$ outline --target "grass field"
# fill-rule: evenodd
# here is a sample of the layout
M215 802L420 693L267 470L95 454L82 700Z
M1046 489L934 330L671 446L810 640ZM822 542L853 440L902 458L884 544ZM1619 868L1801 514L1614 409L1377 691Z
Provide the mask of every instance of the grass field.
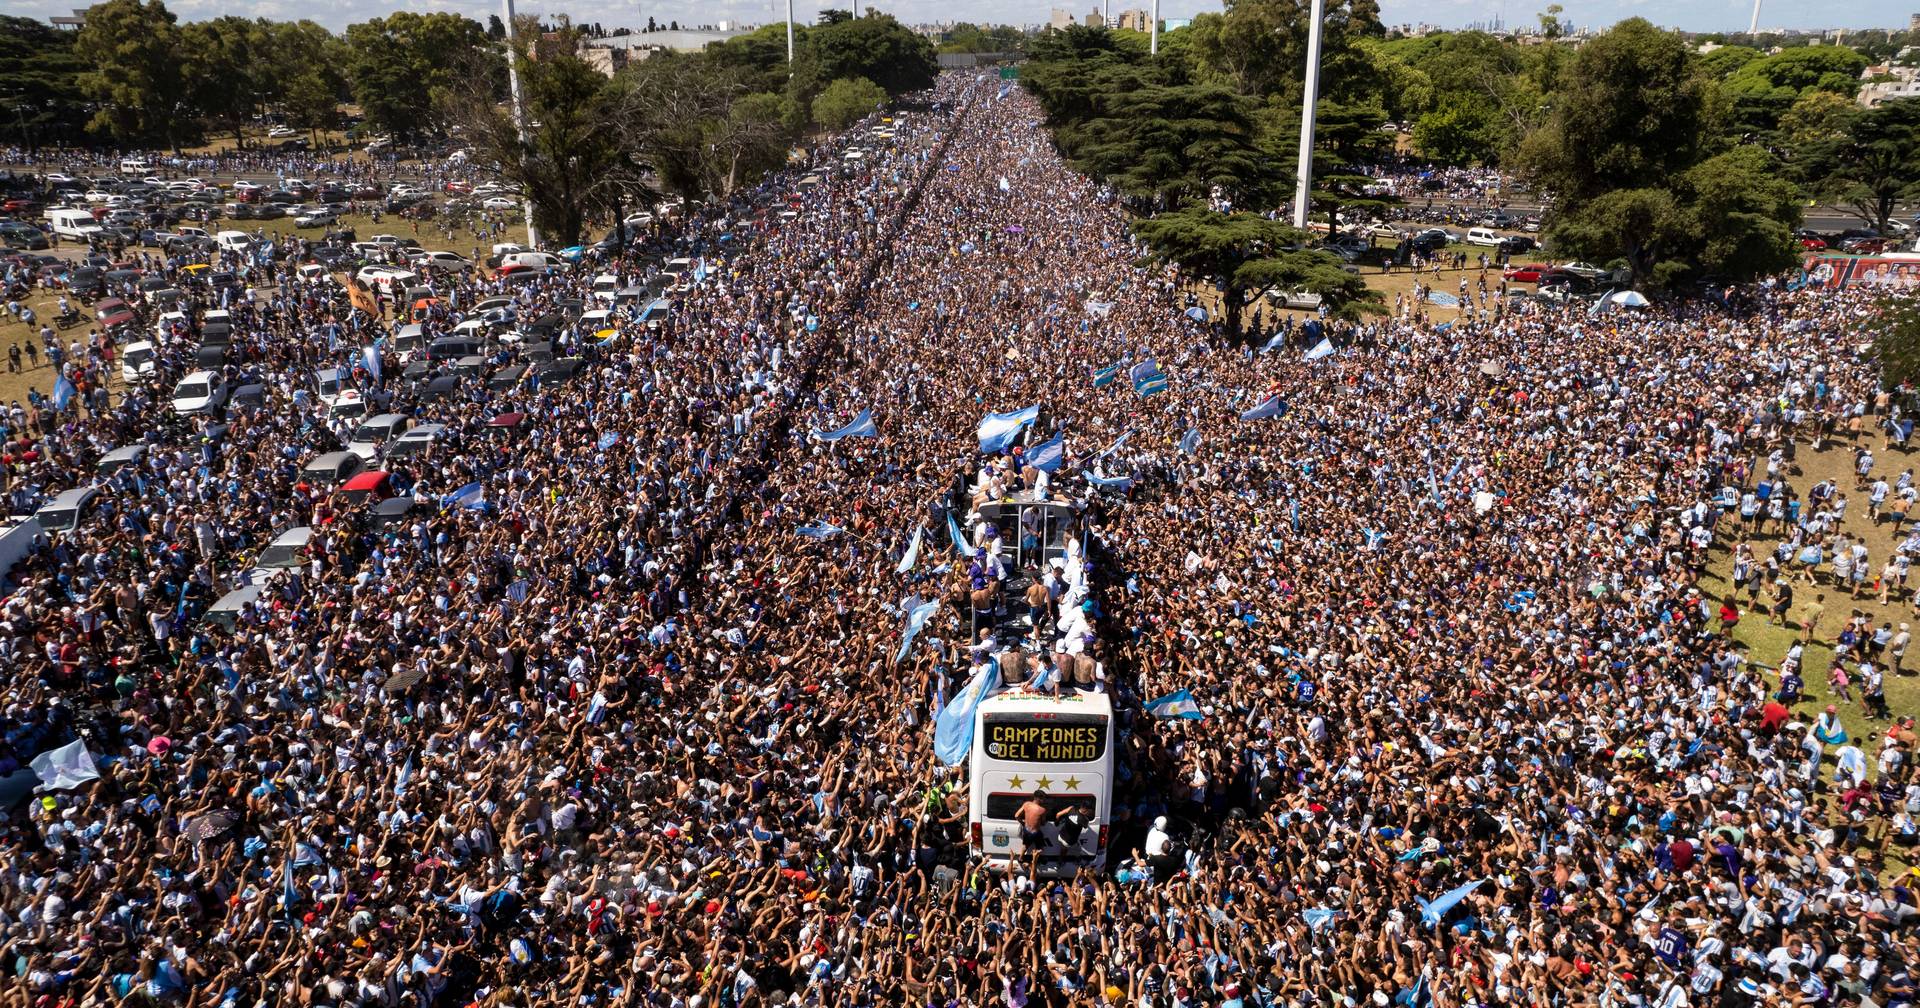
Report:
M1827 596L1821 631L1803 652L1802 670L1809 696L1798 712L1811 716L1830 702L1839 704L1844 720L1866 726L1856 688L1851 702L1830 695L1826 676L1834 655L1831 640L1851 613L1868 615L1876 626L1884 622L1898 629L1903 622L1920 626L1911 588L1893 593L1883 605L1875 585L1880 567L1893 552L1896 540L1889 523L1873 524L1867 513L1865 491L1856 491L1853 462L1855 445L1871 448L1876 458L1875 473L1892 477L1919 464L1912 455L1883 450L1880 436L1862 433L1856 443L1841 440L1818 453L1803 445L1797 456L1802 472L1791 480L1801 491L1823 479L1831 479L1850 500L1842 530L1868 542L1873 574L1858 599L1824 575L1811 586L1797 585L1794 610L1788 614L1788 625L1769 623L1759 611L1747 609L1744 595L1739 601L1741 618L1733 634L1745 647L1752 661L1775 667L1793 642L1801 636L1801 609L1818 592ZM1885 676L1888 705L1896 715L1920 712L1920 652L1910 652L1905 669ZM1706 574L1700 582L1701 591L1721 601L1727 596L1733 546L1739 536L1721 536ZM1750 537L1755 553L1763 555L1779 541L1778 536ZM1762 606L1770 593L1762 592Z

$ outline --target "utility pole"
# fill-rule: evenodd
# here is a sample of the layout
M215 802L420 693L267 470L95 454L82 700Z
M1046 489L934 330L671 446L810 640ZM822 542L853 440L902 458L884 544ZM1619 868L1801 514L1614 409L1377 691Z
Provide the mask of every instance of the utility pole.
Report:
M787 61L790 65L794 60L795 45L794 14L794 5L793 0L787 0L786 38L787 48Z
M519 141L523 147L528 143L528 135L523 96L516 64L514 0L502 0L504 7L508 72L512 110ZM529 248L537 248L539 243L535 225L530 193L522 192L522 201Z
M1754 0L1754 4L1749 27L1749 36L1757 35L1758 21L1760 15L1762 0Z
M1150 55L1157 55L1158 30L1159 18L1159 0L1152 0L1150 16Z
M1311 190L1315 121L1318 92L1324 0L1313 0L1312 5L1304 85L1303 104L1298 157L1298 180L1294 204L1293 223L1296 228L1305 229L1307 225L1309 198Z

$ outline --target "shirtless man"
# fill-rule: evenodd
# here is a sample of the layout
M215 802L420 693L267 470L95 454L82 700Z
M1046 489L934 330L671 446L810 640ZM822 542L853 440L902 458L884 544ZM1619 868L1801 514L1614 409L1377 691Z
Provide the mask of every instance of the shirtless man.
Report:
M1022 851L1030 856L1030 861L1036 861L1039 854L1045 849L1047 842L1043 829L1051 814L1041 800L1046 796L1045 790L1035 790L1030 797L1016 812L1016 817L1020 824L1021 832Z

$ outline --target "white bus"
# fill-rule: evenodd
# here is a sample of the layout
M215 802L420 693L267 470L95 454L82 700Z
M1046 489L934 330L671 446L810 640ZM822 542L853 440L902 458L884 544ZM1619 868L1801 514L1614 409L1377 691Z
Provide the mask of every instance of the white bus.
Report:
M1049 811L1041 831L1047 841L1035 864L1045 874L1071 874L1080 867L1103 868L1106 859L1116 759L1112 704L1108 694L1068 691L1060 697L1016 689L990 696L977 707L969 769L969 813L971 844L990 867L1005 868L1010 861L1028 861L1017 811L1033 798ZM1063 816L1078 808L1087 818L1076 843L1064 844L1060 833Z

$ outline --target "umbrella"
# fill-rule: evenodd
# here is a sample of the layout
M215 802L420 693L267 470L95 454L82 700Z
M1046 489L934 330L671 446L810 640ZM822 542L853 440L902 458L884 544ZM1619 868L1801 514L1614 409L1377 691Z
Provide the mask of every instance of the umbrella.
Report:
M1506 373L1506 365L1499 361L1488 360L1483 362L1479 367L1479 373L1487 378L1500 377Z
M194 842L203 842L220 835L233 827L240 817L237 813L226 809L216 809L198 816L189 823L186 829L188 837Z
M1198 306L1194 306L1186 309L1184 314L1188 317L1200 321L1206 321L1208 317L1205 309Z
M398 694L409 689L420 681L425 675L425 671L417 665L412 665L390 675L385 684L386 691L390 694Z
M1615 294L1612 299L1615 304L1630 307L1645 307L1650 304L1649 300L1641 293L1629 290Z

